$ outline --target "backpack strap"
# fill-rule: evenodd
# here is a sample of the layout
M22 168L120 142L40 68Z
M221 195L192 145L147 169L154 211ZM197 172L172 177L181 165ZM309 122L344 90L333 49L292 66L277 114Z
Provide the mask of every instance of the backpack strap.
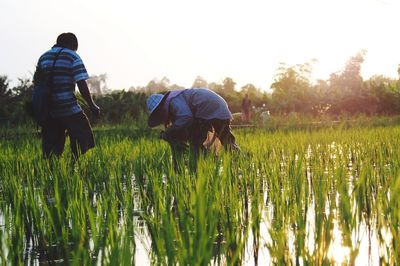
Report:
M59 52L57 54L55 58L51 69L49 78L50 82L50 93L52 92L53 86L54 70L56 63L57 60L59 56L64 49L65 48L61 48Z

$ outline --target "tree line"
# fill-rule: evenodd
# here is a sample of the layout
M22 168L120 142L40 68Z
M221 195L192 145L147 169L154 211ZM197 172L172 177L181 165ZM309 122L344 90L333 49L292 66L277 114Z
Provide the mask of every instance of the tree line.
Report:
M268 109L272 115L276 114L285 115L292 113L297 113L311 116L330 115L336 116L344 114L349 115L365 114L370 115L394 115L400 113L400 80L379 75L373 76L367 80L363 80L360 72L366 51L361 51L349 58L342 70L331 74L328 80L322 80L312 81L311 76L314 61L291 66L281 64L277 70L271 88L271 92L263 91L250 83L238 89L233 78L227 77L221 82L208 82L199 75L194 81L191 87L207 87L219 93L227 102L232 112L241 112L241 102L245 94L248 94L254 108ZM102 115L98 122L109 123L135 122L143 124L147 118L145 101L149 94L157 92L165 92L169 90L183 88L181 85L172 84L168 78L156 79L150 81L146 86L138 87L132 87L126 90L111 90L106 86L107 74L93 75L87 82L97 103L101 108ZM26 102L31 99L33 87L32 80L28 79L19 79L16 86L11 87L7 76L3 74L0 78L0 125L8 124L14 125L22 123L28 123L32 121L26 109ZM85 110L85 103L78 94L78 99ZM400 77L400 67L398 71Z

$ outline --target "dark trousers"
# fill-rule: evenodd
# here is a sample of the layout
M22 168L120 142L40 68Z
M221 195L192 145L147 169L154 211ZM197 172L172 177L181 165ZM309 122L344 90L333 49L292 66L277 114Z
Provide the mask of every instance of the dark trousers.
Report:
M63 153L66 137L68 135L70 139L72 154L76 159L80 154L84 154L89 149L94 147L94 139L91 127L89 121L84 113L81 112L70 116L53 118L51 118L42 128L42 148L44 157L48 158L52 154L59 156Z
M211 120L195 119L191 126L185 129L179 137L175 140L168 140L171 147L173 158L174 168L179 171L179 165L178 161L182 161L183 157L183 154L189 150L191 156L189 156L189 168L194 169L200 152L205 152L206 150L203 144L207 139L209 132L213 132L226 150L233 151L240 151L240 149L236 143L230 124L230 120L211 119Z
M210 131L214 131L214 133L221 143L226 150L237 150L239 149L236 143L234 135L233 135L229 120L224 120L216 119L208 120L196 119L195 121L189 129L189 135L191 144L199 149L204 148L203 144L206 140Z

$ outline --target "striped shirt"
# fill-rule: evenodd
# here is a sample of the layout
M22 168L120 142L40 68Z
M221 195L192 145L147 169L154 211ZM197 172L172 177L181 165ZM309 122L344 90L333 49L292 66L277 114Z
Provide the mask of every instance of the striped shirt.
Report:
M76 84L78 81L87 80L89 77L83 62L79 56L75 51L66 48L54 47L39 57L38 66L43 72L50 72L53 66L54 60L60 50L63 49L59 55L55 64L53 72L53 83L50 107L50 115L53 117L63 117L72 115L81 112L82 108L78 103L77 99L74 93Z

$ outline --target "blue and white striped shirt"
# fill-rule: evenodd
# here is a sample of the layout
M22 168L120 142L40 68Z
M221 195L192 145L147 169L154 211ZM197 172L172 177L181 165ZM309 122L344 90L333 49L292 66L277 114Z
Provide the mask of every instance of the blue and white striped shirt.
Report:
M45 72L51 72L55 58L62 48L63 50L58 57L53 70L53 84L50 108L50 115L53 117L63 117L72 115L81 112L82 110L74 93L76 82L83 80L87 80L89 76L83 63L79 55L75 51L65 48L58 47L56 46L42 55L39 59L38 63L38 67Z

